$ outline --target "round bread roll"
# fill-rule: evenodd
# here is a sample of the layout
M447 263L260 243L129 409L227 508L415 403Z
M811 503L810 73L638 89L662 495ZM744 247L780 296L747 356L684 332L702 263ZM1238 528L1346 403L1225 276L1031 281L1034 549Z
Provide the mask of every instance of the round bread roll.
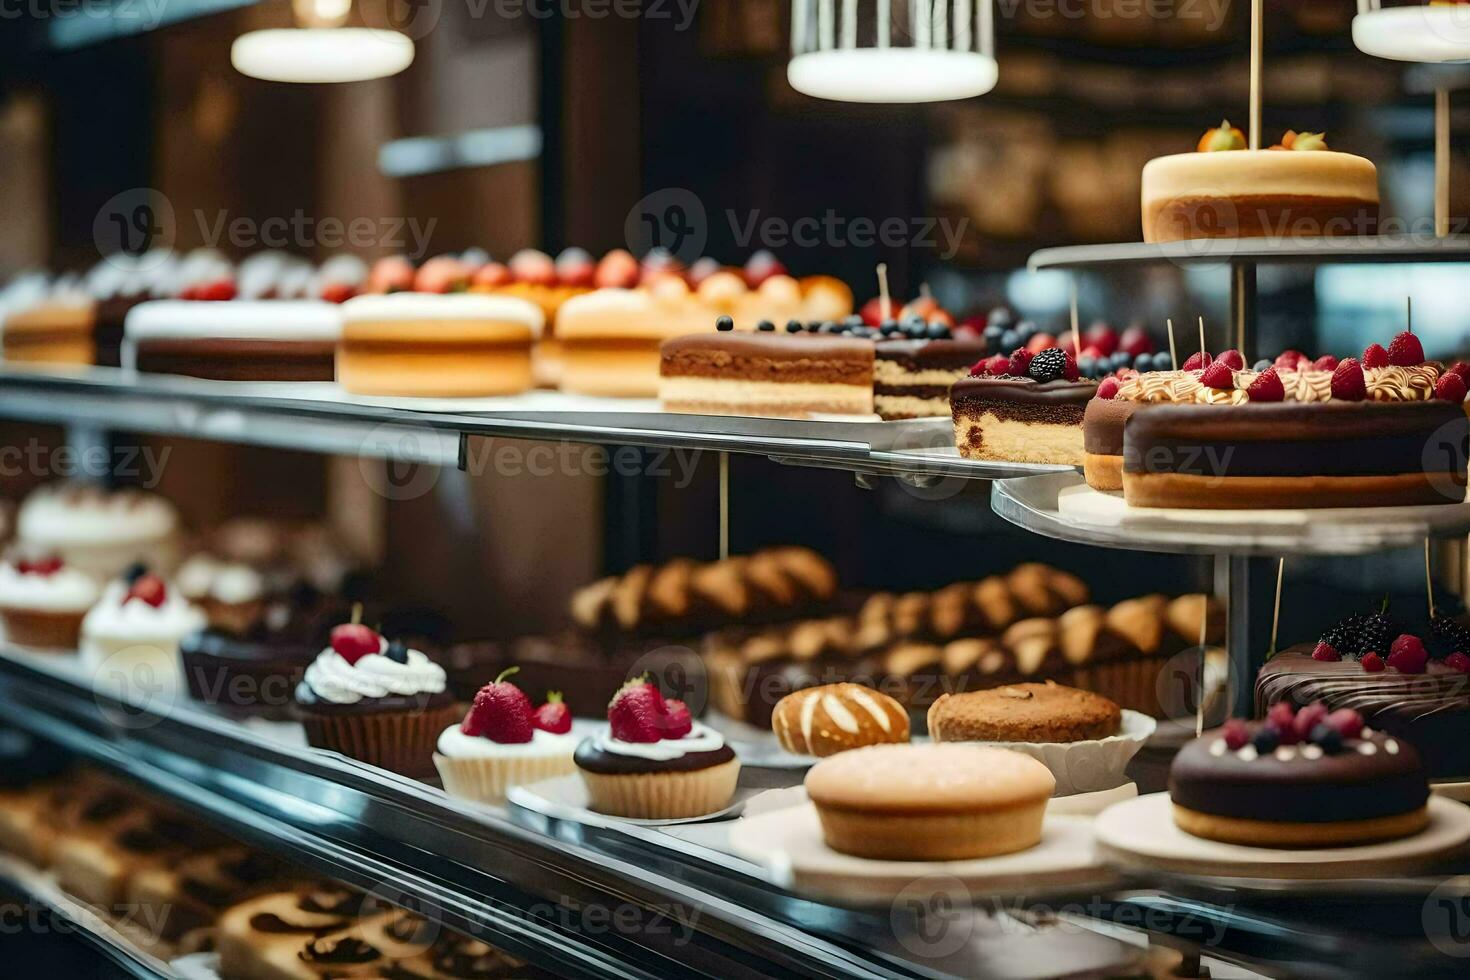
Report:
M981 746L928 744L871 746L843 753L815 764L804 779L807 792L818 812L827 846L845 854L883 860L963 860L1017 852L1039 843L1046 806L1055 788L1055 779L1044 764L1018 752Z
M783 748L792 753L824 758L847 750L883 743L907 743L911 737L908 715L897 701L884 693L854 683L836 683L796 691L783 697L772 713L772 728Z

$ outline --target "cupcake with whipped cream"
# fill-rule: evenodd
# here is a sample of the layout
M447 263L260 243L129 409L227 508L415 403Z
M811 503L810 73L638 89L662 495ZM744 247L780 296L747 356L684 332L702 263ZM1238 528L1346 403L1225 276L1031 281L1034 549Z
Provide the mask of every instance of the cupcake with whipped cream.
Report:
M92 668L99 683L109 684L140 692L177 688L179 677L179 644L184 637L205 627L207 621L203 612L186 600L178 590L158 576L135 568L123 579L108 584L100 600L84 617L81 627L81 653L84 661Z
M32 492L20 507L16 521L16 537L22 544L37 551L58 555L68 564L90 575L100 584L123 573L131 565L140 561L160 575L169 575L178 563L179 523L173 504L155 494L129 489L112 491L89 484L64 483L46 485Z
M571 733L572 720L570 711L558 692L549 692L547 702L534 710L530 699L520 688L504 679L519 669L512 666L501 673L496 680L480 689L462 723L448 727L440 735L433 759L448 794L489 803L503 802L508 787L572 773L577 740Z
M734 753L717 731L692 720L688 707L678 700L665 700L658 688L645 677L628 682L615 694L608 707L609 728L580 742L573 759L588 789L591 809L611 815L643 819L677 819L703 816L720 811L731 803L741 767Z
M0 619L3 623L5 640L13 644L41 649L75 650L78 645L83 618L97 600L99 588L85 573L66 565L60 557L48 556L0 563Z
M363 762L415 777L432 771L431 758L440 732L458 713L442 667L399 641L388 642L377 632L357 621L360 611L354 611L353 622L337 626L331 632L329 644L307 668L294 697L310 745L335 751Z
M185 597L203 609L213 627L243 633L260 617L265 605L265 583L262 575L248 564L220 561L207 554L200 553L189 558L176 573L175 582Z

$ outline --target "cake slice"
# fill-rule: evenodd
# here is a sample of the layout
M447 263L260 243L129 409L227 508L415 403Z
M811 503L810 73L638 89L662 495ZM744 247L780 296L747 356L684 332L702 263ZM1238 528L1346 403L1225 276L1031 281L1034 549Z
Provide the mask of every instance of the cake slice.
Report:
M720 332L677 337L662 343L659 395L665 411L701 414L803 418L816 414L873 415L874 344L870 340L830 334L793 333L780 335L770 330L734 332L727 317L722 319Z
M876 412L885 420L943 417L949 413L949 395L951 386L969 373L971 366L986 354L987 344L979 338L972 340L943 338L888 340L877 343L874 368L874 399Z
M957 449L965 459L1082 466L1084 459L1082 422L1086 406L1097 390L1096 382L1080 380L1074 361L1059 348L1049 348L1033 356L1020 349L1008 359L1000 355L976 367L980 373L959 380L951 387L950 400Z

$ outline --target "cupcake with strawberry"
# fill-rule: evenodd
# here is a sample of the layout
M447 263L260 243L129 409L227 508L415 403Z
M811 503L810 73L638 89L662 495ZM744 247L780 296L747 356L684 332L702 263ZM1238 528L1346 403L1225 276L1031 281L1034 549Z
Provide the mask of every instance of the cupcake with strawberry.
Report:
M657 686L644 677L627 682L609 702L607 729L580 742L573 759L588 789L591 808L611 815L643 819L672 819L697 817L714 813L730 805L741 766L722 736L702 723L694 722L686 705L676 699L665 700Z
M335 751L366 763L413 777L428 773L437 735L458 714L442 667L400 641L387 641L381 634L360 622L361 608L356 607L351 622L334 627L327 646L307 668L294 696L310 746Z
M58 556L34 557L0 563L0 620L4 625L4 637L12 644L40 649L59 650L74 650L78 645L83 618L97 600L99 590L93 579L82 571L67 565Z
M180 677L179 646L184 637L207 626L205 614L165 580L137 563L125 572L123 578L108 584L100 600L82 619L80 647L83 661L92 667L99 681L140 692L176 688Z
M511 666L478 692L462 723L448 727L440 734L433 759L448 794L487 803L501 803L509 787L571 773L577 741L571 733L572 717L559 692L548 692L546 703L534 708L530 698L517 686L505 679L519 669Z

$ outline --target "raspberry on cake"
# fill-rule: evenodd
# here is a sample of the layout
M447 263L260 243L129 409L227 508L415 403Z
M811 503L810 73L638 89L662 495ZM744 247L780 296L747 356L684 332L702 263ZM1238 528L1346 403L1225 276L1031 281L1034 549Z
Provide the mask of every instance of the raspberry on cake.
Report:
M870 340L834 335L777 333L772 330L735 331L730 317L721 318L717 332L694 334L662 342L659 393L663 409L674 412L804 418L814 414L872 415L874 346Z
M1095 382L1080 380L1074 359L1060 348L1051 347L1034 354L1022 348L1014 352L1003 367L996 358L977 365L970 376L955 382L949 394L957 449L964 458L994 461L1082 465L1084 461L1082 424L1085 407L1098 388Z
M1226 123L1202 137L1196 152L1159 157L1146 163L1142 176L1142 217L1145 242L1167 242L1191 239L1371 235L1377 231L1379 196L1376 169L1372 162L1359 156L1329 150L1322 134L1287 132L1280 143L1268 150L1248 150L1239 130Z
M1187 744L1173 760L1168 783L1175 823L1186 832L1202 838L1236 844L1276 848L1341 847L1401 838L1417 833L1428 825L1428 781L1419 753L1409 743L1366 727L1355 711L1330 712L1320 702L1298 709L1284 702L1271 705L1264 722L1248 723L1235 719Z

